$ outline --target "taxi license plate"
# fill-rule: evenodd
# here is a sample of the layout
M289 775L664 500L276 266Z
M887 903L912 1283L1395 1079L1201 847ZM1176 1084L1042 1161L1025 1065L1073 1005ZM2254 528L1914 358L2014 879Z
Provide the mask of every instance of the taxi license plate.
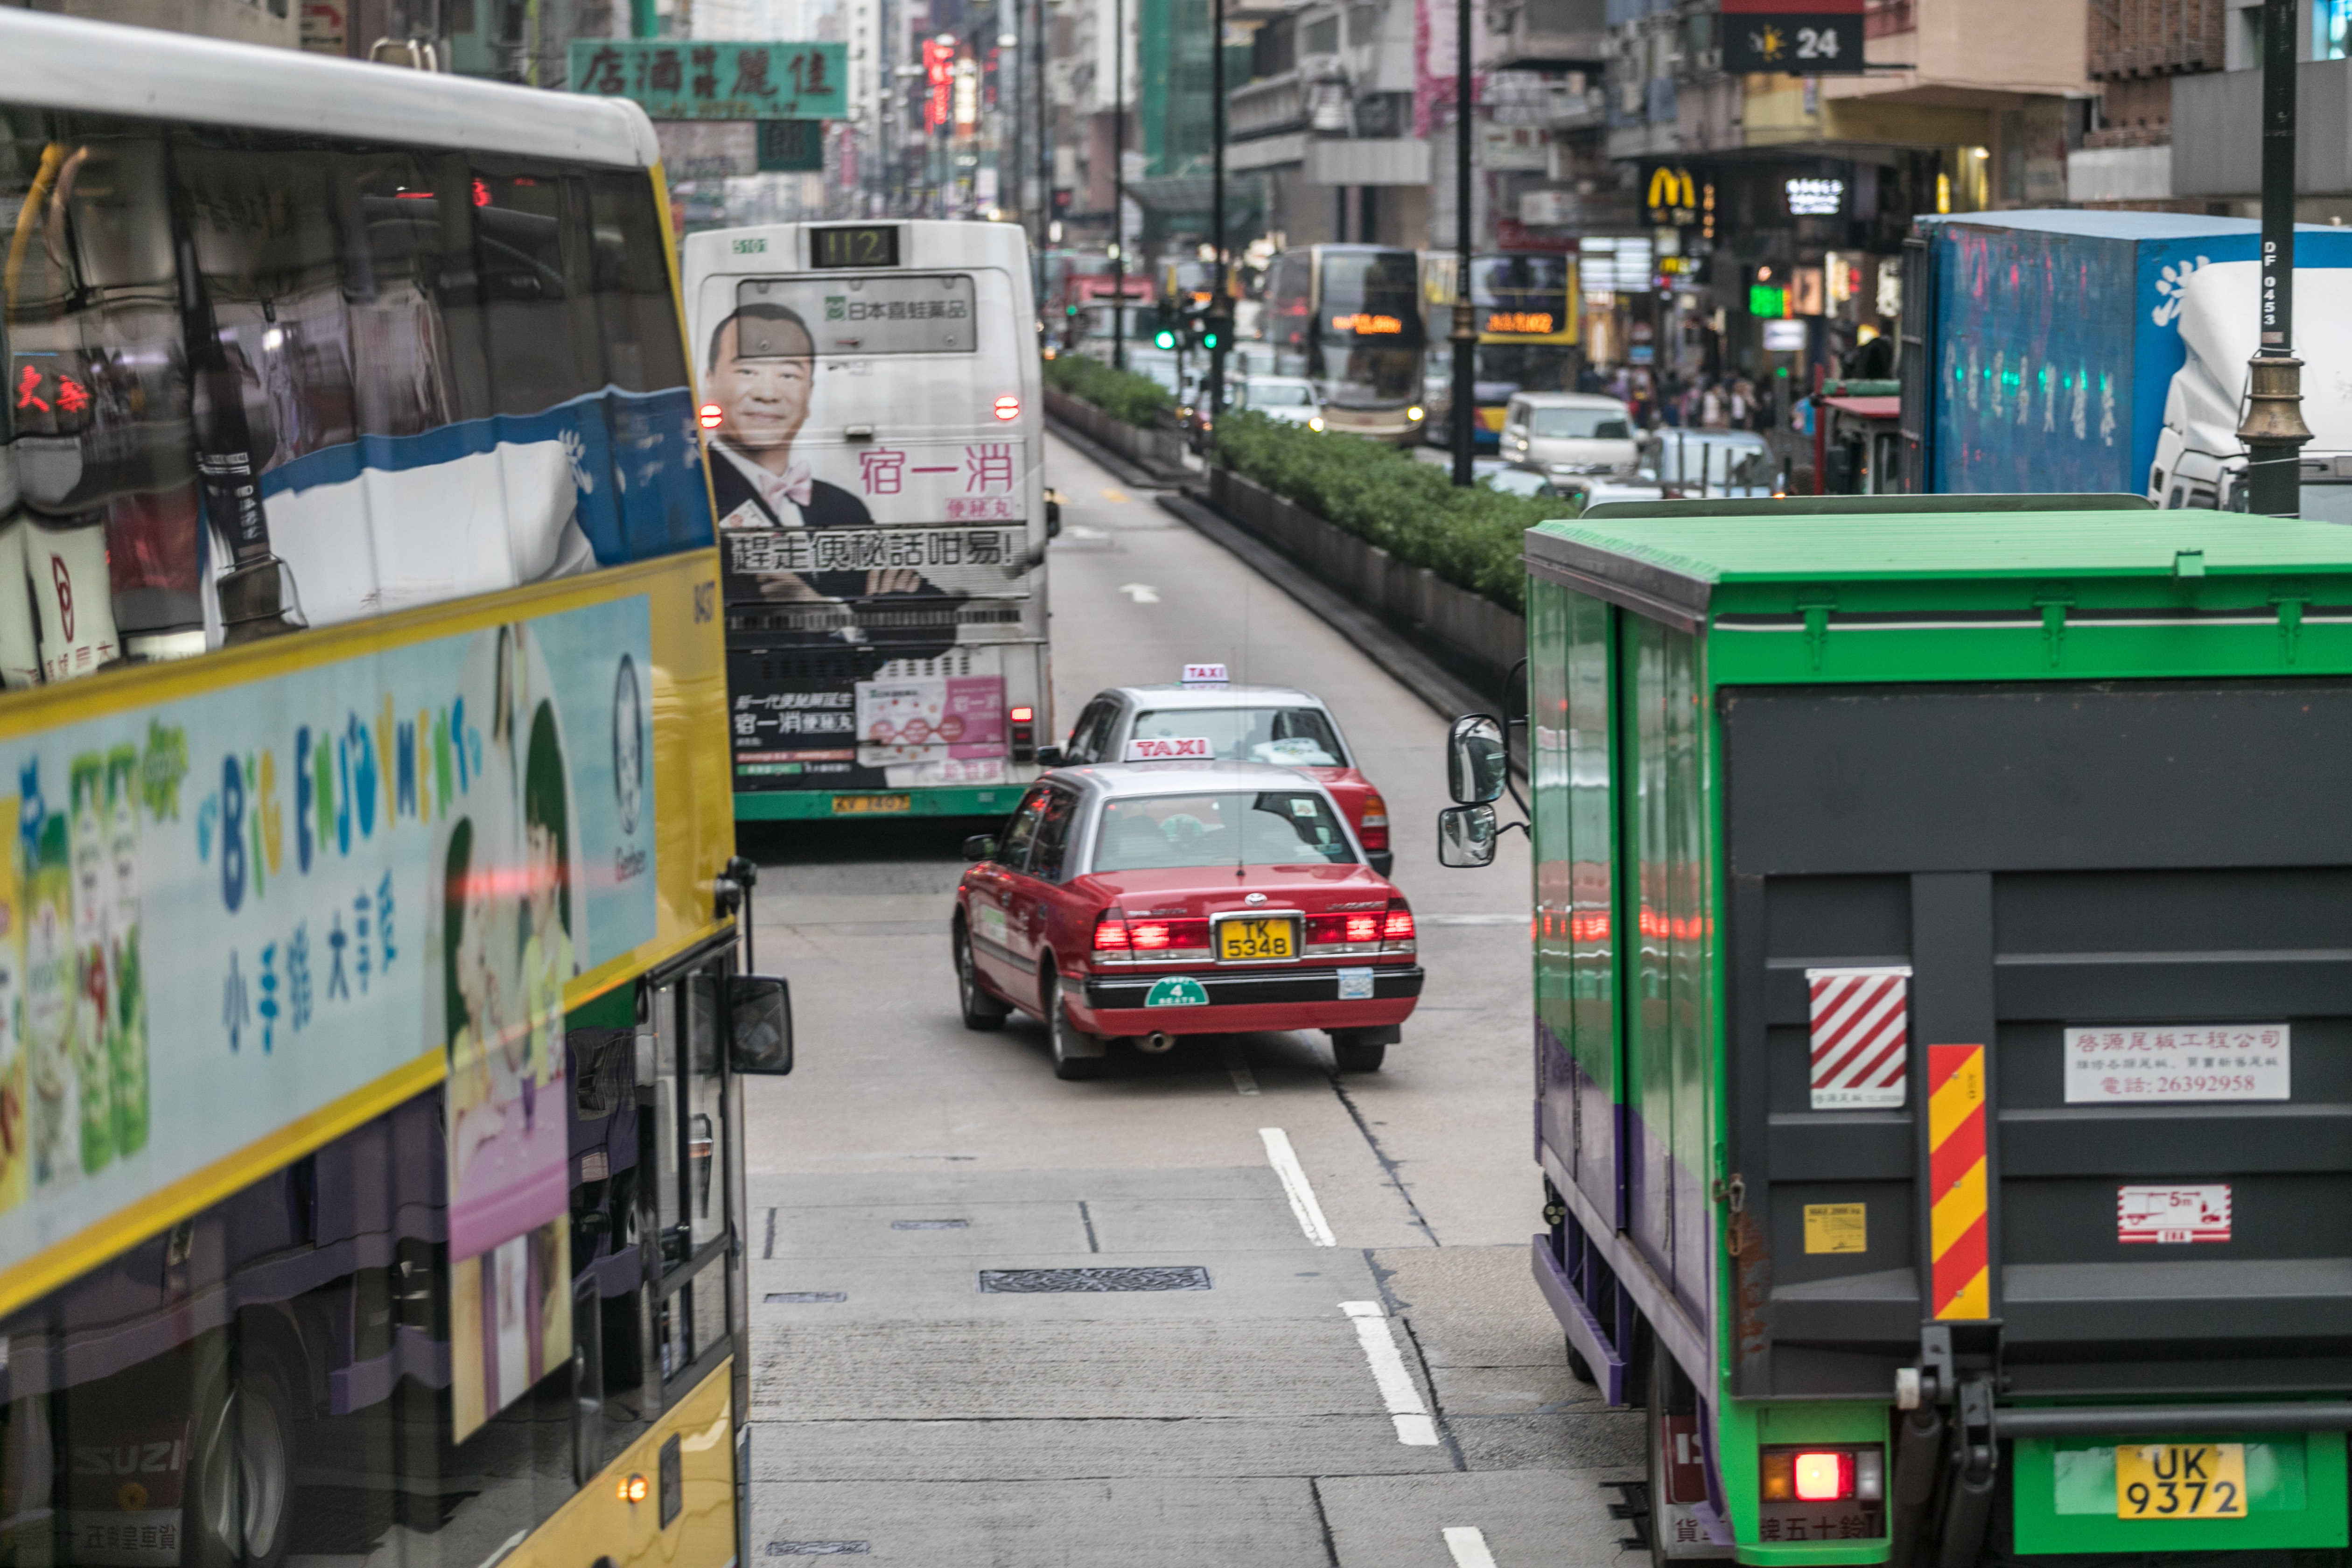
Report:
M1226 962L1294 959L1297 954L1297 921L1288 918L1231 920L1219 925L1218 959Z
M905 794L881 795L835 795L832 800L832 814L836 815L887 814L907 813L911 810L911 795Z
M2181 1444L2118 1444L2116 1451L2116 1515L2119 1520L2233 1519L2246 1517L2244 1445L2236 1443Z

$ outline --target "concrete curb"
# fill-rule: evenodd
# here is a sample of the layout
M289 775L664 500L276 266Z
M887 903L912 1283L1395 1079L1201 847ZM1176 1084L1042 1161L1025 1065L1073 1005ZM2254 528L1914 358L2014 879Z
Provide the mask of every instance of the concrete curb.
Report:
M1138 427L1117 419L1091 405L1048 386L1045 395L1045 413L1055 428L1065 433L1075 431L1087 438L1094 447L1116 453L1126 469L1151 477L1126 481L1164 487L1179 484L1191 475L1184 464L1185 442L1181 433L1173 429Z
M1055 416L1049 409L1046 421L1049 431L1129 487L1139 489L1163 490L1171 488L1174 482L1152 475L1118 452L1095 440L1084 431Z

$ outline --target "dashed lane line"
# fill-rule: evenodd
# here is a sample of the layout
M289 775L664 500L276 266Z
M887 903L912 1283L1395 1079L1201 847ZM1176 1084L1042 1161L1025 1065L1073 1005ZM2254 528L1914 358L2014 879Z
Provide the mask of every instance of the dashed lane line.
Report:
M1229 1037L1221 1044L1222 1058L1237 1094L1247 1097L1258 1097L1261 1091L1238 1040Z
M1341 1302L1341 1310L1350 1317L1378 1389L1391 1417L1400 1443L1409 1446L1438 1446L1439 1440L1434 1423L1405 1367L1386 1311L1378 1301Z
M1336 1247L1336 1240L1314 1194L1307 1176L1284 1130L1277 1128L1264 1128L1259 1131L1269 1161L1282 1184L1293 1212L1308 1241L1319 1247Z
M1496 1568L1495 1561L1480 1529L1469 1526L1454 1526L1443 1529L1443 1538L1457 1568Z

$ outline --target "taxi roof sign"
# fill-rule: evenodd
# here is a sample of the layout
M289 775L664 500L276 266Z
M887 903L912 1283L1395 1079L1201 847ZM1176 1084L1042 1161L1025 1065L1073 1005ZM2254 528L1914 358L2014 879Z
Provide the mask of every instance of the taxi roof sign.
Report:
M1188 688L1205 688L1223 687L1229 684L1227 667L1221 663L1205 663L1202 664L1187 664L1182 667L1181 684Z
M1129 763L1146 762L1214 760L1216 752L1208 737L1137 737L1127 741L1122 760Z

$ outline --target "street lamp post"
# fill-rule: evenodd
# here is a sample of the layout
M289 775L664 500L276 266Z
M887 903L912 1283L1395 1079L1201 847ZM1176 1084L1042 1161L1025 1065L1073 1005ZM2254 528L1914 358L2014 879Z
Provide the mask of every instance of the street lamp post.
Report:
M1449 415L1452 426L1453 484L1465 489L1474 483L1475 378L1476 342L1471 297L1472 240L1472 39L1471 0L1456 0L1455 171L1457 188L1456 238L1457 270L1452 330L1453 364Z
M1224 0L1212 0L1213 166L1212 213L1212 244L1214 251L1213 296L1206 321L1211 334L1206 405L1212 431L1223 413L1226 355L1232 333L1232 297L1225 199L1226 89L1224 58Z
M1114 0L1114 203L1111 248L1114 290L1113 307L1114 323L1113 367L1126 369L1124 329L1124 283L1126 255L1124 242L1124 165L1125 132L1124 66L1125 54L1124 0Z
M2263 25L2260 332L2256 354L2250 363L2248 405L2238 433L2247 450L2248 511L2288 518L2299 515L2299 449L2313 437L2300 413L2300 361L2293 353L2296 100L2296 0L2264 0Z

